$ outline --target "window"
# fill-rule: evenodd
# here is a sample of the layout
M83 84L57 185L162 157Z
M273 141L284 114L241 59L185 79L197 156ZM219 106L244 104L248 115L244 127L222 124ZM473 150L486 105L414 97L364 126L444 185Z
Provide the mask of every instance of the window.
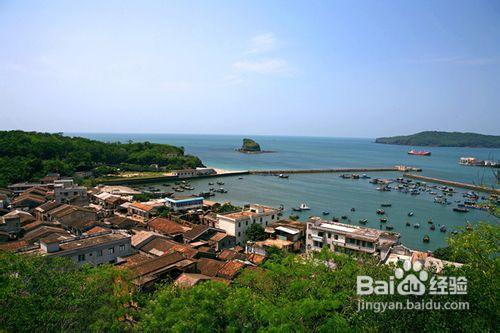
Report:
M102 250L98 250L97 253L97 257L101 257L103 255L103 251Z
M317 247L322 248L323 247L323 243L322 242L314 241L313 244L316 248Z
M242 236L241 235L241 232L238 232L238 237Z
M331 237L331 233L328 233L328 237L330 240Z
M108 252L109 254L113 254L114 252L114 247L110 248L109 247Z
M260 218L260 222L261 224L263 220L261 216Z
M246 226L248 226L248 221L246 221Z
M334 234L334 239L337 240L338 240L338 235L336 234Z
M121 252L125 251L125 245L120 245L119 248L120 253Z
M274 220L275 216L273 215L272 214L271 219Z
M241 227L241 222L238 222L238 227Z
M85 260L85 254L82 254L78 255L78 262L86 261Z
M321 237L323 237L324 233L325 232L318 232L318 236Z

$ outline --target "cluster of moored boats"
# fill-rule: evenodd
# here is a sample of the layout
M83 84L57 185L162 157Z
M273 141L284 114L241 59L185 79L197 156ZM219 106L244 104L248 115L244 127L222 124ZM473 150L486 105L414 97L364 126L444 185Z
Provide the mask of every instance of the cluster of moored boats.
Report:
M369 179L372 178L365 174L362 174L361 176L358 174L343 174L339 176L344 179Z
M479 203L479 199L485 200L485 197L480 197L477 193L470 191L463 194L464 200L453 200L453 197L458 193L452 187L427 184L426 182L414 181L400 177L401 178L391 179L374 178L369 181L372 184L377 185L376 190L383 192L386 192L394 190L404 194L408 194L415 196L425 193L434 196L434 202L439 204L448 205L456 204L456 207L453 207L453 211L460 213L467 213L471 209L487 210L489 206ZM369 177L359 177L359 175L354 175L344 174L339 177L347 179L371 178Z

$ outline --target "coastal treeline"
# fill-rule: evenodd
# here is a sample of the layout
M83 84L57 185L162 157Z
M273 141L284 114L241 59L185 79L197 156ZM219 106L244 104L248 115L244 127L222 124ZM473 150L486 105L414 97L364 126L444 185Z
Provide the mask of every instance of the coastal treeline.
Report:
M77 171L95 171L97 175L104 173L113 173L119 170L146 171L158 166L167 170L189 168L194 168L203 165L200 159L194 156L184 154L184 148L163 144L158 144L147 142L133 142L123 143L117 142L107 143L79 137L69 137L56 132L56 134L18 131L0 131L0 186L5 186L10 183L41 177L49 173L57 172L68 177Z
M246 269L231 285L215 282L206 282L190 288L178 288L166 283L153 292L134 292L126 271L110 266L76 268L70 260L0 253L0 307L9 310L0 312L0 331L81 331L194 332L252 332L261 331L284 332L404 332L412 331L443 332L481 332L498 331L499 299L498 283L500 227L481 223L472 231L465 231L451 238L447 252L452 260L463 262L463 267L446 267L441 275L454 277L465 276L468 280L467 295L432 295L419 298L411 296L411 301L469 302L469 310L414 310L358 311L358 302L362 299L356 293L356 276L363 275L387 281L394 273L394 267L379 264L374 257L353 257L342 254L334 254L325 248L321 253L306 257L282 253L276 249L260 267ZM405 302L406 296L390 295L363 296L363 301L382 302Z
M451 147L466 147L489 148L500 148L500 136L478 134L476 133L449 132L435 131L425 131L416 134L404 136L382 137L375 140L376 143L391 144L399 145L420 146Z

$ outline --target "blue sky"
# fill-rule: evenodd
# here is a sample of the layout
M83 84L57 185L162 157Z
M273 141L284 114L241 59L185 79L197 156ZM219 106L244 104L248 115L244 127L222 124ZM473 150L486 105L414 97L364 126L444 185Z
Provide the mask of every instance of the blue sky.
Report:
M88 132L259 134L362 137L403 134L426 130L453 130L500 134L500 1L160 1L0 1L0 129L19 129L45 131Z

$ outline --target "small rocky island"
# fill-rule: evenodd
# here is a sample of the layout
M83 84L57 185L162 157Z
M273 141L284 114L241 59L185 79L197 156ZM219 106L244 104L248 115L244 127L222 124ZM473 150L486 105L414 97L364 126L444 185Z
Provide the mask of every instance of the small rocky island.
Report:
M243 141L242 147L236 150L242 153L253 154L267 153L271 153L273 151L267 151L261 150L260 146L257 142L252 139L246 138L244 138Z

